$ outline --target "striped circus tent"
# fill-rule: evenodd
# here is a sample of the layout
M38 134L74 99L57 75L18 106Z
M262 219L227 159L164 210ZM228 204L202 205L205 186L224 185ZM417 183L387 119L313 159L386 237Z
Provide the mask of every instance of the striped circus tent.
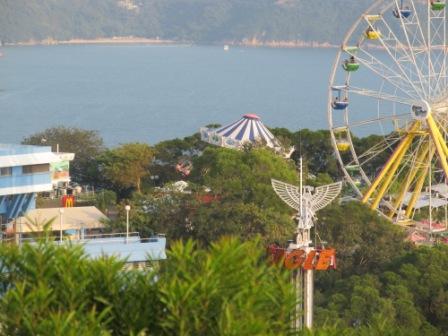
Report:
M260 120L260 117L254 114L245 114L242 118L235 122L226 126L218 128L201 128L200 131L202 140L215 145L223 147L240 149L245 143L254 143L252 144L260 143L276 150L281 150L282 148L279 142Z

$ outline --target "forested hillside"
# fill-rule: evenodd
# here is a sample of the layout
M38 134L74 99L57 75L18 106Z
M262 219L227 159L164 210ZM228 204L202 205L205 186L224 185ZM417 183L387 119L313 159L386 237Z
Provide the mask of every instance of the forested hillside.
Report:
M327 42L338 44L351 23L368 5L372 1L366 0L322 0L316 1L300 0L115 0L0 0L0 39L4 42L12 42L48 39L65 40L73 38L92 38L122 36L134 36L206 43L239 41L255 38L262 41L279 40L293 40Z
M167 234L169 259L147 269L123 272L123 264L115 259L88 260L76 243L58 246L43 238L40 244L24 245L0 244L0 335L44 335L85 336L158 335L320 336L448 336L448 247L443 236L433 235L440 242L431 246L415 246L406 241L409 231L388 221L359 202L336 202L317 213L316 241L336 249L337 269L315 272L314 331L295 334L291 332L289 318L294 301L289 274L281 267L268 267L265 247L274 241L285 246L295 233L294 211L281 201L272 189L271 177L297 185L297 165L260 146L248 146L242 151L218 147L201 141L199 133L185 138L164 141L152 146L140 143L127 143L114 148L104 148L100 134L93 131L72 128L56 127L31 135L23 141L27 144L40 144L43 137L47 144L64 151L76 151L72 180L89 182L98 192L76 198L78 204L92 204L115 217L105 226L108 232L124 232L128 216L131 230L146 238L157 232ZM328 130L312 131L305 129L294 132L283 129L271 129L283 143L300 149L308 185L318 186L341 179ZM375 146L380 137L353 138L357 147ZM384 161L375 159L370 169L377 171ZM445 218L443 213L434 213L432 218ZM126 210L125 205L131 205L130 214Z

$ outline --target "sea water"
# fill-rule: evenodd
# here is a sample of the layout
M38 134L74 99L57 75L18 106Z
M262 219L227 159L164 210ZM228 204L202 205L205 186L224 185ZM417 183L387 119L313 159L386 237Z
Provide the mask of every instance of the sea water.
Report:
M180 46L126 45L65 45L61 46L2 47L3 57L0 57L0 104L1 126L0 143L18 143L25 137L49 127L61 125L97 130L109 146L138 141L154 144L160 141L190 135L198 131L200 127L213 123L226 124L236 120L246 113L257 113L268 127L284 127L294 131L302 128L327 129L327 101L328 79L337 49L301 49L231 48L225 52L222 46Z

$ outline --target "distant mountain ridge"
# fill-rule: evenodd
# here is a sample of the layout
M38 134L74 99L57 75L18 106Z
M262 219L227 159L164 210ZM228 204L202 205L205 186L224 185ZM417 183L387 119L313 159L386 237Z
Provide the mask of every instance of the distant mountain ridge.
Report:
M85 39L104 38L118 36L131 36L203 43L240 42L244 40L269 41L297 41L339 44L350 25L367 7L371 0L222 0L1 0L0 5L0 40L6 43L34 40L68 40L76 38Z

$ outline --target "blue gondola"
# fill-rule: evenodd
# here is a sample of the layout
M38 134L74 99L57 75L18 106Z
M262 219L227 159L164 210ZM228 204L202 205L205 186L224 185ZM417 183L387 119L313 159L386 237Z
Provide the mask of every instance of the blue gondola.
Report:
M408 6L404 7L403 4L403 0L401 0L401 3L399 8L395 8L393 11L393 15L397 18L401 18L400 17L404 18L408 18L412 13L412 11Z
M332 90L337 92L337 96L334 99L331 105L332 105L332 108L336 110L344 110L348 107L349 103L347 96L343 97L342 96L342 90L346 87L335 86L331 88L333 89Z
M412 14L412 10L408 8L404 8L406 9L396 9L393 11L393 15L397 18L404 17L402 18L407 18Z
M335 99L332 104L333 109L338 110L345 110L348 106L349 105L348 100L344 100L340 101L336 99Z

